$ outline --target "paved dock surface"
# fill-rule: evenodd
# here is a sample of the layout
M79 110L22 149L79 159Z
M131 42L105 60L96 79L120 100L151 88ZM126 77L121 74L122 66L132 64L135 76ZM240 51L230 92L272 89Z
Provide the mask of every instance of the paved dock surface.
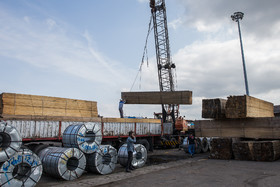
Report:
M92 186L131 186L135 187L139 186L195 186L193 185L201 186L280 186L280 161L270 162L237 161L235 160L220 160L208 159L208 153L196 155L194 158L190 158L184 151L176 149L171 150L155 150L154 153L149 153L149 160L146 166L135 170L130 173L124 172L124 168L118 165L113 173L108 175L99 175L90 173L86 173L78 179L73 181L65 181L54 179L44 176L40 181L37 186L48 186L71 187L77 186L81 187Z

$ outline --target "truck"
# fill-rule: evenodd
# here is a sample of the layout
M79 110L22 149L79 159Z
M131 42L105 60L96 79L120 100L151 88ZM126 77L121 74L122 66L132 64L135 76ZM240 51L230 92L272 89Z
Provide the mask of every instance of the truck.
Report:
M139 118L113 118L99 117L97 109L97 103L93 101L89 101L54 97L9 93L2 93L0 96L0 120L7 122L7 124L16 128L22 137L23 144L40 143L48 142L53 143L61 142L65 130L69 125L95 122L101 124L102 144L108 144L118 148L120 147L128 136L128 131L133 131L136 135L138 143L143 144L147 149L152 151L155 146L175 147L179 145L182 139L187 135L188 129L187 121L182 118L178 119L176 126L176 134L175 134L172 123L163 123L163 120L159 119Z

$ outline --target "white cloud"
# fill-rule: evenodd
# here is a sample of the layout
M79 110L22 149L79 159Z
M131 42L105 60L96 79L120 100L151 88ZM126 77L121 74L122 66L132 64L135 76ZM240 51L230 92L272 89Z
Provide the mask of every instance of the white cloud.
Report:
M216 32L220 30L222 26L220 23L216 23L210 24L202 20L198 20L193 23L193 27L194 27L200 32Z
M11 15L7 15L5 20L3 19L0 20L1 27L0 32L0 55L6 57L19 60L23 63L28 63L43 68L47 68L65 72L95 82L111 83L117 79L122 81L126 80L121 75L121 70L118 74L113 68L119 69L116 67L119 66L116 62L107 58L92 47L89 39L90 35L86 31L86 41L75 39L72 35L71 39L67 34L67 29L59 26L54 19L46 19L46 25L38 20L31 20L27 17L23 18L30 23L23 22L19 19ZM104 78L98 78L106 75ZM4 25L10 25L8 27Z
M57 25L55 21L54 20L49 18L49 19L46 20L46 22L48 26L49 29L53 29L53 27L55 27Z
M172 29L176 29L183 23L181 19L181 18L178 18L168 23L169 27L174 28Z
M30 19L28 16L24 16L24 18L23 18L25 22L29 23Z
M145 3L149 2L149 0L136 0L141 3Z

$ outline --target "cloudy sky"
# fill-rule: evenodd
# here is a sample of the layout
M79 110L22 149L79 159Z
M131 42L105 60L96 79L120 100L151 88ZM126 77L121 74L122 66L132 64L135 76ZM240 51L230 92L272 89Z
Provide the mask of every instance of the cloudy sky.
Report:
M149 4L147 0L80 0L0 0L0 63L1 67L0 92L8 92L71 98L97 101L99 114L106 117L118 117L118 102L123 91L144 91L152 91L159 90L158 85L153 34L149 36L148 47L148 62L143 63L142 70L136 78L141 62L150 16ZM193 104L180 107L181 114L189 119L201 119L201 103L203 98L225 98L230 95L245 95L245 89L237 25L229 16L238 10L245 14L241 26L250 95L280 105L280 18L279 14L280 6L280 0L237 0L233 1L211 0L166 0L167 12L172 58L176 66L177 90L193 90ZM126 116L142 116L153 117L153 112L161 112L160 106L146 105L124 105L124 112ZM132 88L135 77L136 81Z

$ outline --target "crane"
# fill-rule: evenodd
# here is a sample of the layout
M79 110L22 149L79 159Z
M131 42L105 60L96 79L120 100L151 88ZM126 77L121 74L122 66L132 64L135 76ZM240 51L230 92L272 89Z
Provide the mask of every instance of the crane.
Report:
M150 5L153 21L154 34L156 53L157 65L158 73L159 87L161 92L171 91L175 91L174 72L176 67L171 58L169 40L167 21L166 11L165 0L150 0ZM174 125L177 117L178 119L179 111L179 105L171 104L162 104L162 116L163 122L172 121Z

